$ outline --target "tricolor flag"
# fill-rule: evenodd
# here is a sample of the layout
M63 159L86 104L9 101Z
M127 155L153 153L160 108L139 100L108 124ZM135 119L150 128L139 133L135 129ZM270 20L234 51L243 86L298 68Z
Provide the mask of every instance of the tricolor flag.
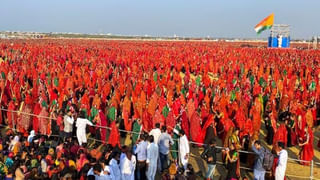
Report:
M259 23L254 27L256 28L254 28L257 33L258 34L259 34L263 31L267 29L269 29L273 26L274 22L274 13L273 13L264 19Z

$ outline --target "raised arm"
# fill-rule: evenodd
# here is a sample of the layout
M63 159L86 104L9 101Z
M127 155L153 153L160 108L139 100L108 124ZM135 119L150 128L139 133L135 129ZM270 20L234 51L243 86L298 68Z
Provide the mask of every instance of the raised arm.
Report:
M93 123L91 122L87 119L86 120L87 125L93 126Z

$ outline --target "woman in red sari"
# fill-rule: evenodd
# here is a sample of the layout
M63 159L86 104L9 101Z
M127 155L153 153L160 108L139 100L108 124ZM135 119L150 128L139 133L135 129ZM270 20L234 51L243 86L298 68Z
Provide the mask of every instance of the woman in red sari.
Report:
M23 106L21 110L22 110L23 114L19 114L21 115L20 118L21 116L20 122L21 120L21 126L24 130L24 132L28 132L29 130L29 128L31 124L31 118L32 118L29 114L33 113L32 112L32 100L29 94L27 94L25 100L25 104L23 104Z
M199 139L200 143L205 144L209 144L211 140L215 138L217 136L216 129L216 124L214 120L214 116L211 114L210 114L207 121L205 123L201 131L201 136L200 134Z
M34 129L35 133L38 133L39 131L39 122L40 124L38 116L33 116L32 121L33 131ZM39 115L41 111L41 107L40 103L36 103L36 104L33 109L33 114L35 115Z
M132 127L132 124L130 120L129 120L131 113L131 103L130 99L128 95L126 95L122 104L123 105L122 112L122 117L124 121L124 124L125 130L130 131Z
M195 111L192 116L190 120L190 125L192 125L191 129L190 127L190 132L191 138L192 140L197 142L200 143L199 140L200 142L201 130L201 119L197 111Z
M7 117L7 122L8 120L7 124L8 124L10 128L14 128L13 126L16 120L15 120L17 115L16 114L15 112L11 112L17 109L15 109L16 107L15 99L12 100L11 100L8 106Z
M112 145L112 147L116 147L118 145L119 148L120 144L120 136L118 128L115 121L114 120L111 124L110 129L111 127L111 130L108 141L109 142L107 143Z
M39 130L40 134L44 135L48 135L48 127L49 121L48 116L49 114L46 107L47 106L45 102L43 101L42 105L42 109L39 115Z
M180 113L181 113L180 119L181 117L181 127L184 131L186 135L188 138L189 140L190 138L190 125L188 120L186 111L183 109L182 108Z
M99 124L100 123L99 125L105 127L107 127L107 121L106 117L102 111L103 110L99 110L99 116L100 120ZM100 133L101 139L105 144L106 141L106 133L108 131L104 128L98 128L100 129Z
M256 99L251 110L251 111L250 115L251 114L253 118L253 128L254 132L257 132L259 134L261 126L261 105L258 98L256 98Z
M278 128L274 136L273 141L273 143L274 147L278 142L282 142L286 145L284 146L287 146L287 130L285 124L282 122Z
M311 128L306 126L304 129L305 133L305 134L303 138L303 143L299 143L299 146L303 148L301 149L300 153L300 159L306 161L310 161L312 160L314 155L313 144L313 139L314 139L312 130ZM301 164L305 165L309 165L311 163L307 162L301 162Z

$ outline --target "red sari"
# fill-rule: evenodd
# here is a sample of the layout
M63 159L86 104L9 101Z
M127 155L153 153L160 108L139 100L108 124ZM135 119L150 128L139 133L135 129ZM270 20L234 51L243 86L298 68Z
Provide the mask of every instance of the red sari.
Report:
M312 160L314 155L313 144L314 136L313 138L313 133L311 128L308 128L308 134L306 132L305 136L305 140L307 140L308 139L308 143L306 145L302 146L302 149L300 153L300 159L306 161L310 161ZM305 165L309 165L311 163L305 162L301 162L301 164ZM309 139L307 137L308 135L309 137Z
M120 147L120 138L118 128L116 125L115 121L114 120L111 124L111 132L109 136L108 144L111 144L113 148L114 147L117 145Z
M197 112L194 112L190 120L190 125L191 123L192 127L190 130L191 138L192 140L197 142L199 141L199 137L197 136L201 136L201 127L200 123L201 119L198 114Z
M100 126L105 127L107 127L107 120L104 114L101 110L99 110ZM104 128L100 128L100 131L101 139L104 143L106 140L106 131L108 131Z
M37 116L33 116L33 131L34 129L35 133L38 133L39 129L39 118ZM39 103L38 103L34 106L33 113L33 114L38 115L39 115L41 111L41 107Z
M194 103L192 99L191 98L187 104L187 116L190 120L191 119L195 111L195 107Z
M10 112L15 110L15 105L14 101L10 101L9 106L8 104L8 109L9 111L7 113L8 124L10 128L13 128L13 123L17 124L16 123L16 113L14 112Z
M240 129L240 131L244 130L245 126L246 118L243 112L242 108L241 108L237 110L235 118L236 122L236 126Z
M171 133L174 128L176 124L176 123L173 111L170 111L166 119L166 125L168 128L168 133L171 134Z
M261 126L261 107L260 103L257 103L256 103L252 109L251 110L251 114L253 118L253 130L259 134L259 133ZM257 102L257 99L256 101Z
M30 125L31 121L31 117L32 116L28 115L32 113L31 106L30 104L25 104L22 110L23 114L21 114L21 120L20 118L21 124L21 128L25 129L23 130L27 132L28 132Z
M164 116L162 115L159 109L157 111L156 109L155 115L154 115L152 120L153 122L153 126L154 128L156 123L160 123L161 126L163 126L165 122Z
M48 135L49 131L48 133L48 129L49 119L44 117L48 117L48 113L46 109L46 108L43 107L39 115L40 116L42 117L39 117L39 122L40 126L39 128L40 134L44 135Z
M240 138L242 139L245 135L249 135L251 138L253 134L253 131L252 120L248 118L245 122L243 131L240 132Z
M131 112L131 102L128 96L127 95L124 99L123 103L122 116L123 120L124 118L124 126L126 131L131 131L132 124L130 120L129 121L129 117L131 113L130 110Z
M211 124L214 129L214 135L216 136L217 134L216 129L214 123L215 123L214 118L214 116L210 114L207 121L205 123L201 131L199 138L199 143L205 144L204 143L204 142L206 135L207 129Z
M223 117L220 121L220 122L224 129L223 128L222 141L224 142L228 133L230 130L230 128L234 128L235 126L233 122L233 121L228 118Z
M179 115L181 106L181 103L179 98L177 98L174 102L172 108L175 118L176 117Z
M190 138L190 134L189 129L190 125L189 127L189 122L188 120L186 111L183 111L181 117L181 127L184 131L186 135L188 138L189 140Z
M273 143L275 146L278 142L282 142L286 145L284 146L287 146L287 130L285 124L280 124L280 125L274 136Z
M153 127L151 116L147 111L144 111L142 115L142 123L145 130L149 132Z

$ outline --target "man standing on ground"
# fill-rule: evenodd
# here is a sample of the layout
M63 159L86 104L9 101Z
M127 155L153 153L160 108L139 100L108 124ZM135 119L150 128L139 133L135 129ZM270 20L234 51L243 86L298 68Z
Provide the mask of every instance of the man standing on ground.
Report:
M119 152L115 152L112 154L112 158L109 163L110 171L111 175L111 179L114 180L120 180L121 178L120 166L118 162L120 161L120 154Z
M170 145L172 145L174 143L171 137L167 132L166 126L162 126L162 132L159 138L159 152L161 167L161 171L163 171L168 168L168 157Z
M67 140L69 138L72 137L72 133L73 129L74 118L73 118L71 110L70 109L66 112L68 113L64 116L64 135Z
M86 144L87 143L86 130L87 125L93 126L93 125L89 120L85 118L85 113L84 111L80 111L80 115L77 119L76 124L77 129L76 133L78 141L80 146L82 146L82 144Z
M155 126L157 128L152 129L149 134L150 136L151 134L154 138L155 145L156 144L160 143L159 142L159 138L161 134L160 125L160 123L156 123Z
M275 172L275 180L284 180L286 169L288 157L288 153L287 152L284 148L285 144L282 142L278 142L279 153L278 151L279 158L277 164L277 166Z
M190 151L189 142L186 136L184 131L182 130L180 131L179 146L179 156L181 165L186 169L187 167L189 156Z
M265 151L264 147L261 146L261 142L258 140L252 144L252 149L256 155L256 157L254 165L254 179L257 180L263 180L265 179L265 175L266 171L263 166L264 153Z
M155 178L157 167L157 162L159 153L159 149L157 144L154 142L154 138L152 135L148 137L149 144L147 148L147 162L146 160L147 166L147 170L146 175L148 180L154 180Z
M207 178L205 179L214 179L213 174L214 176L216 165L217 157L217 153L219 153L223 150L216 148L216 141L217 140L213 139L209 142L209 144L205 149L203 153L201 154L201 158L205 159L207 163L208 167L208 170L205 177Z
M146 167L147 153L147 149L148 143L144 140L146 139L146 135L142 134L144 135L141 135L140 142L138 142L137 147L135 150L135 154L137 155L137 172L136 176L138 180L142 180L147 178L145 177L146 173Z
M133 155L132 154L130 150L126 150L124 153L122 158L120 158L120 164L121 180L134 180L135 178L135 173L136 161L136 157Z
M156 123L155 126L157 128L152 129L149 134L150 136L151 134L154 138L154 142L158 147L159 141L159 140L161 133L160 127L160 123ZM159 156L158 154L158 161L157 165L158 163L157 167L160 171L161 170L161 166Z

